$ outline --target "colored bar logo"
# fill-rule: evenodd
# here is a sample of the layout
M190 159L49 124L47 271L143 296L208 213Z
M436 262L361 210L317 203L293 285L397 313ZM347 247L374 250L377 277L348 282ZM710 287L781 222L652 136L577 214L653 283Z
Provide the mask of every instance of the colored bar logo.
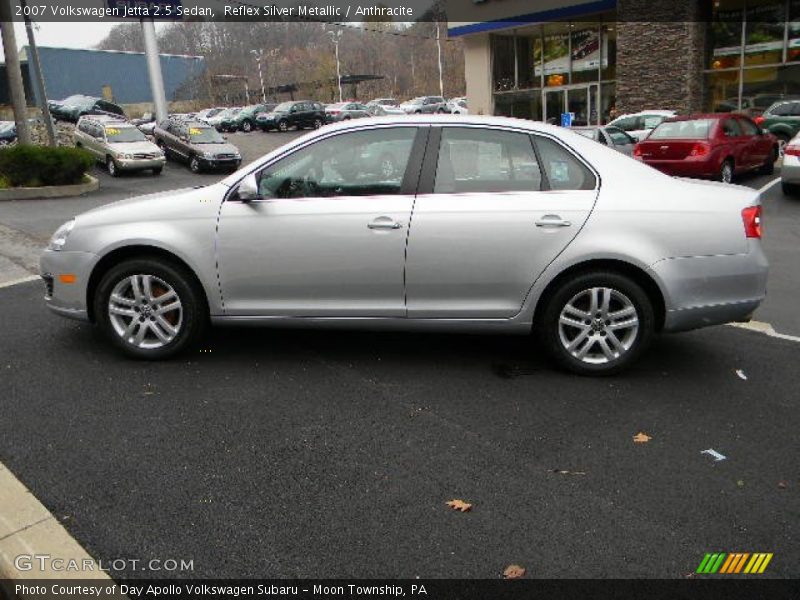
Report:
M773 557L773 553L706 553L696 571L699 574L760 574L764 572L767 566Z

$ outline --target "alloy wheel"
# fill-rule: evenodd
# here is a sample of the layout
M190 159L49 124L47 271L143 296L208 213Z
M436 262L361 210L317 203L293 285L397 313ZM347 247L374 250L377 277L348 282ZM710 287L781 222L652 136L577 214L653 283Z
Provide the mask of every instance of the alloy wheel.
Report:
M634 346L639 330L639 318L636 307L626 295L614 289L605 287L592 287L576 294L566 304L559 315L558 332L561 343L566 351L575 358L586 364L606 364L618 359L628 352Z
M725 183L731 183L733 178L733 166L729 161L725 161L727 162L723 163L720 177L721 181Z
M196 157L192 157L190 161L190 165L189 166L191 171L197 174L200 170L200 165L198 160Z
M314 129L319 129L322 125L322 121L319 119L315 119L313 125L314 125Z
M285 121L280 121L279 124L279 129L281 132L285 132L288 131L288 123Z
M117 283L110 294L108 302L108 316L113 329L125 343L140 349L156 349L161 348L173 341L180 332L183 320L183 306L175 289L163 280L153 275L138 274L126 277Z

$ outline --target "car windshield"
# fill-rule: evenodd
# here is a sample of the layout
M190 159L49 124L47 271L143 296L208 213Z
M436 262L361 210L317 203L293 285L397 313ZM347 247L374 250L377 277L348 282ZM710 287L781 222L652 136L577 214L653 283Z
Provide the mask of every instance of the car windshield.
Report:
M138 128L125 126L126 127L106 126L105 130L107 141L110 143L123 143L128 142L147 141L144 135Z
M198 144L223 143L225 139L212 127L190 126L188 132L190 137L191 143Z
M714 119L696 119L694 120L688 120L664 122L657 126L650 135L648 139L707 139Z
M274 108L274 112L287 112L290 110L294 103L292 102L285 102L278 105Z

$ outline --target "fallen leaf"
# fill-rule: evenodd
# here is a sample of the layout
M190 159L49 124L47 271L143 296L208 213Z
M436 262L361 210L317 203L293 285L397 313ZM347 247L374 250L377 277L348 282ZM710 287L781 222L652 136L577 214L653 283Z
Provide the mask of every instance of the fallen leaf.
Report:
M554 469L550 471L555 474L570 475L586 475L586 472L574 471L564 470Z
M746 381L748 378L744 371L740 369L738 369L735 371L737 376L741 379Z
M445 503L453 509L462 512L466 512L470 511L473 505L462 500L458 499L454 499Z
M778 482L778 487L781 489L786 489L788 486L788 482L784 480Z
M740 487L744 487L745 483L743 480L737 480L737 486Z
M633 441L636 443L644 443L648 442L653 438L643 432L640 432L633 436Z
M525 575L526 571L524 567L517 565L514 564L507 566L503 572L504 577L507 579L521 578Z

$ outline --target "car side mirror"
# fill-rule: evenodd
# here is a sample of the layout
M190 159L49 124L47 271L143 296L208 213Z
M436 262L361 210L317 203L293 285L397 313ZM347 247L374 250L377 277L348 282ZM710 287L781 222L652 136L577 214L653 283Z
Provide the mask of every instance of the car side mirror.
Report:
M251 173L244 178L240 183L237 190L237 195L239 200L245 202L260 199L258 181L255 173Z

